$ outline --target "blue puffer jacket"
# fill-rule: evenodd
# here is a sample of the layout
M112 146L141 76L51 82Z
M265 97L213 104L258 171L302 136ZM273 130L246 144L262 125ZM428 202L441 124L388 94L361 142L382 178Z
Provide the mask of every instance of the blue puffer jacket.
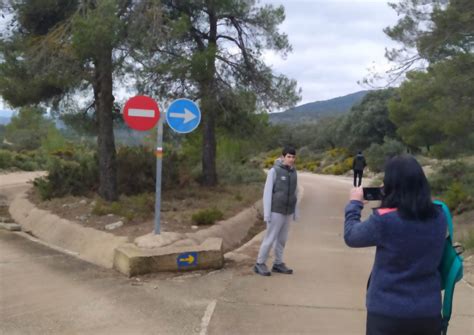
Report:
M378 209L364 222L360 222L361 212L364 206L361 202L352 200L345 208L344 240L349 247L363 247L376 246L376 253L367 293L366 304L368 312L391 317L407 318L436 317L440 315L441 309L441 286L438 268L441 259L447 228L446 218L440 210L438 217L426 221L404 220L400 218L396 209Z

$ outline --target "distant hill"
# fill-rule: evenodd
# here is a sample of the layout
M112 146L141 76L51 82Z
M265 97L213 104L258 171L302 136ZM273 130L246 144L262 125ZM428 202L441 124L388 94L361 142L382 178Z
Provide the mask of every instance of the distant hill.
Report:
M114 127L115 140L118 144L131 146L142 145L146 136L149 134L146 132L135 131L123 125ZM54 119L55 124L57 129L61 130L64 135L68 136L68 135L72 136L77 135L74 131L67 126L62 120ZM10 123L12 116L7 114L11 111L0 110L0 125L6 125ZM85 137L89 137L93 138L93 136L83 135Z
M5 125L9 123L10 123L11 118L13 111L4 109L0 109L0 123L1 125Z
M0 125L6 125L10 123L11 118L9 117L0 116Z
M318 101L301 105L280 113L272 113L269 115L271 123L314 123L319 119L326 116L337 116L348 112L352 107L360 102L366 94L370 92L366 90L357 92L344 96L322 101Z

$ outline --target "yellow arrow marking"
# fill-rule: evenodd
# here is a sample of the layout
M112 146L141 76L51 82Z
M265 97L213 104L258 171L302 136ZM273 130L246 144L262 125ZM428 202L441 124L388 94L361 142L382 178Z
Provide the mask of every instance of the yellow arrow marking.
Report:
M191 255L190 255L186 258L181 258L180 261L183 262L183 261L189 263L187 264L192 264L194 261L194 257Z

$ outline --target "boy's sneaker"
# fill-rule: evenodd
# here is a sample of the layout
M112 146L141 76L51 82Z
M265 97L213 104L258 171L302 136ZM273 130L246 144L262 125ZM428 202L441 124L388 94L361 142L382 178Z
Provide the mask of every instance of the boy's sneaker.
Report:
M265 276L270 276L271 274L271 273L268 269L265 263L256 263L254 267L254 272L260 275Z
M293 274L293 270L288 268L284 263L279 263L281 264L273 264L272 271L275 272L287 274Z

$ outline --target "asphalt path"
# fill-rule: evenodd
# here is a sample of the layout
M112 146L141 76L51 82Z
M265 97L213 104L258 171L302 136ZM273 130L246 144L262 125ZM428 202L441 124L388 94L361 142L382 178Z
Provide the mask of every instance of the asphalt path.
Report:
M343 224L343 208L347 200L351 182L348 178L305 174L301 173L299 179L305 192L301 205L301 219L292 225L284 261L296 271L293 275L274 274L270 277L257 276L250 270L259 246L258 238L246 248L247 260L227 264L223 270L180 274L167 273L127 278L112 270L106 270L78 259L69 253L46 246L25 234L0 231L0 334L248 334L365 334L365 289L374 255L374 248L354 249L346 247L342 238ZM456 288L454 310L449 335L474 334L474 289L462 281ZM0 195L14 196L16 189L23 188L21 174L0 175ZM368 216L370 209L368 205L363 214Z

